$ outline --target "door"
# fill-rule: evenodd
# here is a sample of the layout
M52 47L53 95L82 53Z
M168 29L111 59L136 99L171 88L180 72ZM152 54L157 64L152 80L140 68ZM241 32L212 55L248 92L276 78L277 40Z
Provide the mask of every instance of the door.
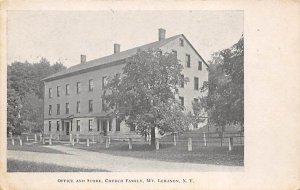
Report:
M107 120L102 120L101 126L102 124L102 130L104 134L104 136L107 136Z
M65 122L66 128L66 135L69 135L69 133L70 127L69 129L70 125L69 127L69 122Z

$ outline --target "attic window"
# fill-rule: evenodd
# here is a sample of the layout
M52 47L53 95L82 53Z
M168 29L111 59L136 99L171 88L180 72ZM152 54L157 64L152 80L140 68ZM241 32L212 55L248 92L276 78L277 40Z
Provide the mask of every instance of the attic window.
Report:
M182 46L183 48L184 44L184 40L180 38L180 46Z

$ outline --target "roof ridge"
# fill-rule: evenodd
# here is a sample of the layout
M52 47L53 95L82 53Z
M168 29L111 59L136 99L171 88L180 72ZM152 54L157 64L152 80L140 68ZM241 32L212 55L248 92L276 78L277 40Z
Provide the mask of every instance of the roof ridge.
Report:
M98 58L90 60L85 63L88 63L94 61L99 60L103 58L104 58L115 55L126 52L132 50L140 48L144 46L146 46L157 43L157 42L161 42L159 41L156 41L142 45L132 48L119 52L115 54L112 54ZM165 42L165 40L170 40L172 38L178 37L183 34L178 34L180 35L177 35L167 38L161 41ZM79 65L81 64L76 64ZM76 66L75 64L74 66Z
M80 63L72 66L66 69L42 79L42 81L48 80L52 78L56 77L75 72L76 71L84 69L91 68L95 66L102 65L112 62L124 59L129 57L135 54L138 48L139 49L154 49L158 48L175 39L184 34L177 34L179 35L172 36L163 40L149 43L122 51L118 53L109 55L95 59L87 61L86 63Z

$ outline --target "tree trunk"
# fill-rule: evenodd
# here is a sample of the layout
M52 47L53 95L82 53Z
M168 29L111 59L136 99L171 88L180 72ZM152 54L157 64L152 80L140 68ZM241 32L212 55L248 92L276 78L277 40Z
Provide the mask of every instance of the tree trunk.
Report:
M155 127L151 127L151 146L155 147Z

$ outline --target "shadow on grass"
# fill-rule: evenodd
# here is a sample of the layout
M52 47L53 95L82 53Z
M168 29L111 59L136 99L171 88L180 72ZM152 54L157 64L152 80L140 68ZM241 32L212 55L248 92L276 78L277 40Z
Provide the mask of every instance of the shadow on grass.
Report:
M13 160L9 159L8 161L7 159L7 172L108 172L107 170L93 169L76 168L72 167L61 166L53 164L37 163L33 162L21 161Z

